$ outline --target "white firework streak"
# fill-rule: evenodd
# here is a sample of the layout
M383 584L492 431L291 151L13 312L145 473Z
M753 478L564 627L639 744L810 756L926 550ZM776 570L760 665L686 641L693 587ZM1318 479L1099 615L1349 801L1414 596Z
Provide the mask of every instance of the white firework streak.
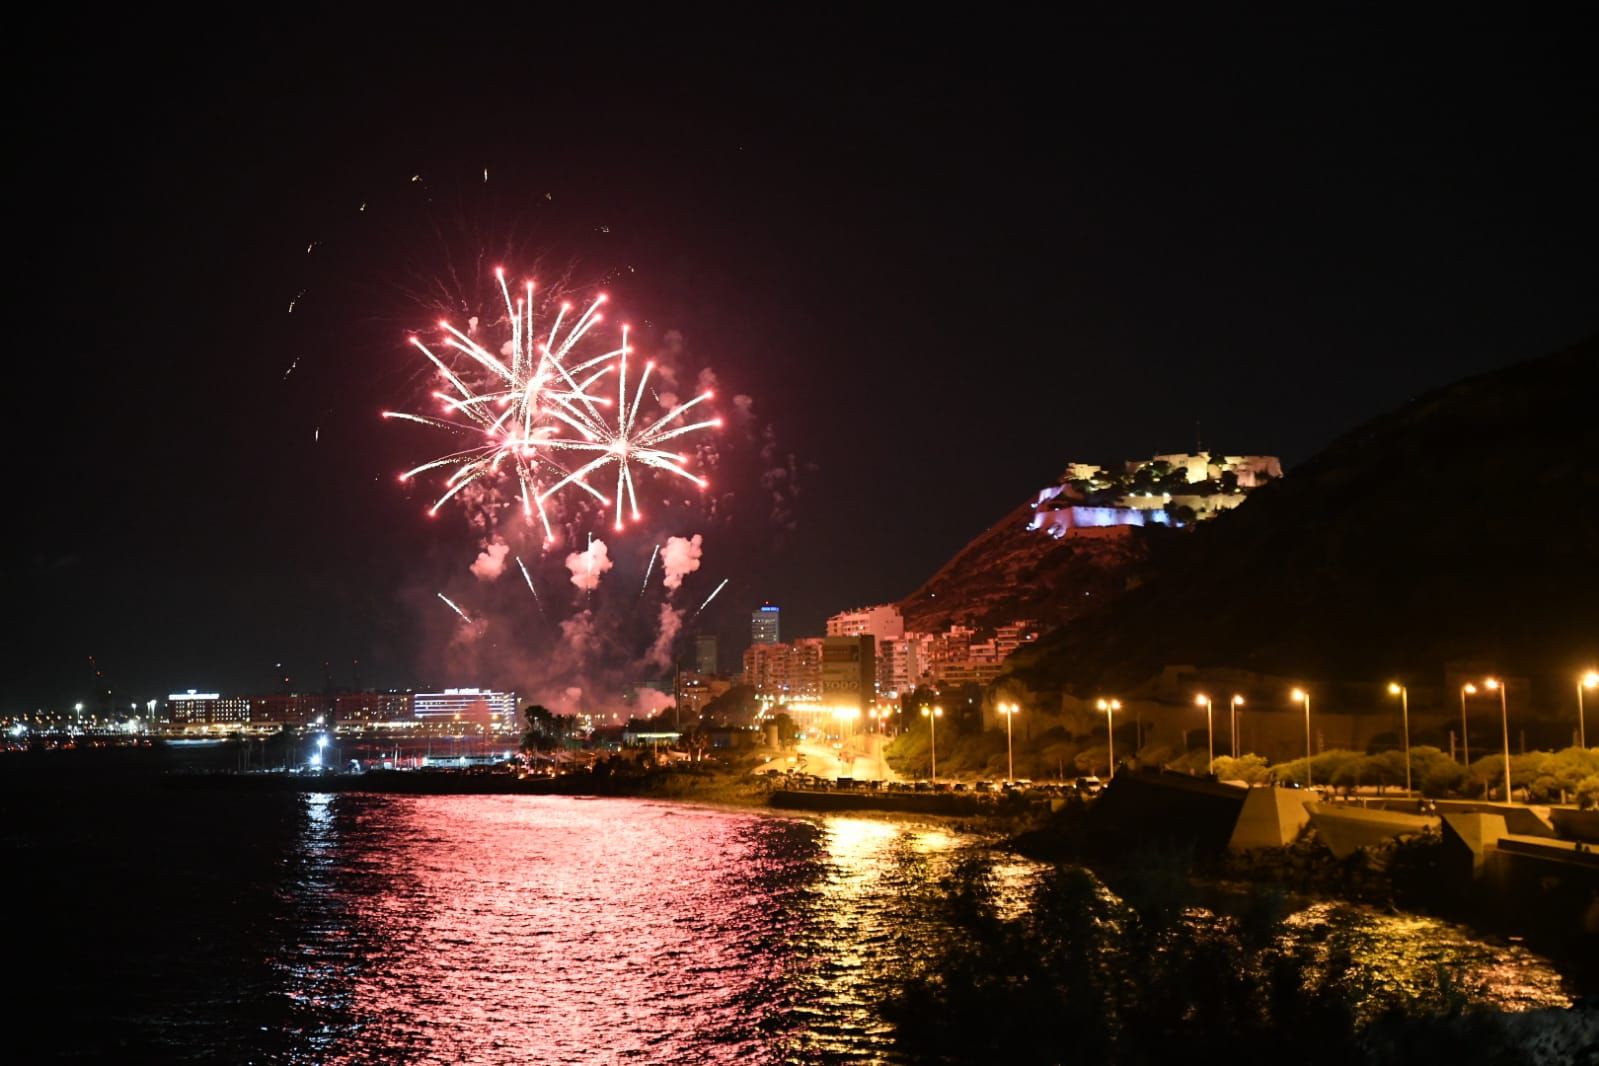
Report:
M542 603L537 593L529 572L521 559L517 555L516 561L519 568L540 612L542 617L544 614Z
M551 438L544 442L551 449L595 453L595 457L546 490L546 497L573 483L589 489L584 479L613 462L617 468L614 529L622 530L624 505L635 522L641 518L631 468L634 463L671 473L704 489L709 483L686 469L688 456L661 448L666 442L700 430L722 425L720 417L690 423L680 421L688 411L714 397L710 390L676 406L648 424L639 425L639 409L654 362L648 362L629 405L627 382L627 328L623 328L623 344L617 363L617 394L614 425L605 420L587 393L575 388L571 394L551 394L557 409L556 416L577 432L582 439Z
M611 369L603 364L623 354L620 348L567 367L573 349L602 318L597 312L607 298L602 294L562 333L571 304L563 304L544 342L533 339L534 284L527 283L524 295L513 298L502 269L496 272L511 328L509 365L449 322L440 321L445 346L464 354L477 366L471 375L459 373L414 335L410 342L427 357L454 392L434 391L445 412L443 417L385 410L384 418L395 418L443 429L464 438L465 447L407 471L399 477L403 482L423 472L452 468L443 493L428 510L430 514L474 482L503 475L516 477L525 519L531 522L536 510L547 541L554 537L544 502L549 494L540 490L541 473L546 467L558 478L568 471L549 456L545 441L564 430L564 420L555 410L556 404L581 403L588 410L598 401L586 391ZM608 504L604 496L580 481L579 486ZM487 379L482 388L470 384L467 377Z
M722 581L696 610L690 620L697 617L719 593L726 585L730 579L723 579Z
M441 601L442 601L464 621L469 625L473 624L472 619L458 606L441 592L436 594Z
M660 544L657 544L652 551L648 563L639 595L641 599L647 589L650 576L653 570L653 566L660 549Z

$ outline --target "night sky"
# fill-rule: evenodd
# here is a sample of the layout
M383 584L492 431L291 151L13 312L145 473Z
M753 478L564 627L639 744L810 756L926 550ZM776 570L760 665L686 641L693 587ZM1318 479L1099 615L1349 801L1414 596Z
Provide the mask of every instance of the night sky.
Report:
M459 581L478 548L458 514L423 517L428 498L393 481L434 443L378 419L380 408L410 404L425 383L404 331L427 321L405 292L427 275L534 254L607 291L651 339L681 332L687 369L714 368L726 396L744 392L800 474L801 493L777 522L759 484L739 484L739 521L710 533L693 600L732 579L706 620L723 634L730 668L761 599L782 604L786 633L816 632L832 610L902 596L1071 460L1107 461L1194 446L1279 454L1291 467L1358 422L1433 386L1563 346L1599 327L1598 85L1581 35L1430 31L1401 38L1372 26L1272 31L1112 30L1090 25L904 26L875 37L851 23L733 28L422 22L355 29L289 17L195 46L192 25L31 26L12 101L12 327L6 577L10 615L0 713L91 697L90 654L119 701L190 687L272 691L281 672L320 689L327 661L337 684L385 685L463 683L423 650L446 620L428 591ZM630 538L609 581L636 586L647 545Z

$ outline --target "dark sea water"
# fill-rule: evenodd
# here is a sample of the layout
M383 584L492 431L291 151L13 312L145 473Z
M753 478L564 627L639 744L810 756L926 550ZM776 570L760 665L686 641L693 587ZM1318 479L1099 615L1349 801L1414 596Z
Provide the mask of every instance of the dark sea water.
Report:
M6 1014L11 1045L33 1048L26 1061L52 1056L109 1061L275 1062L810 1062L894 1060L892 1032L879 1011L883 998L940 929L931 919L927 890L977 839L941 827L853 817L810 820L645 800L179 792L150 788L52 799L8 796L0 835L6 863L8 959L27 980ZM1518 1008L1566 1004L1570 996L1549 964L1520 948L1493 945L1431 920L1318 903L1289 925L1310 935L1332 925L1369 939L1376 979L1398 988L1441 963L1455 969L1477 996ZM1036 870L1020 860L1001 862L1000 877L1020 897Z

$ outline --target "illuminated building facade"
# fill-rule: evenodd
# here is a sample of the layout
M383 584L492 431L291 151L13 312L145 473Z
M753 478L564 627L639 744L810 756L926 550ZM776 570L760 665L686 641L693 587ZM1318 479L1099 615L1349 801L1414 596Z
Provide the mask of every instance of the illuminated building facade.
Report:
M825 638L799 638L791 644L754 644L746 651L744 659L744 682L755 688L758 696L770 704L784 704L795 701L814 702L821 697L823 690L823 647Z
M1034 499L1027 529L1046 532L1055 539L1079 535L1096 535L1092 531L1126 526L1175 525L1207 519L1241 504L1249 492L1283 476L1281 462L1272 455L1217 455L1202 451L1194 453L1172 453L1124 463L1119 474L1091 464L1070 463L1057 483L1040 491Z
M834 710L846 708L862 713L876 705L876 690L875 639L869 635L854 636L832 636L821 639L821 703Z
M167 721L174 725L192 726L244 724L250 720L250 700L240 697L225 697L218 693L201 693L191 689L184 693L168 695L165 711Z
M440 692L416 693L413 697L413 714L418 722L440 722L458 719L464 723L486 724L505 731L516 731L518 722L516 697L514 693L474 688L449 688Z
M904 621L897 604L885 604L846 611L829 617L826 624L826 636L854 636L871 635L880 647L884 641L902 638L905 634Z
M780 610L777 606L766 604L754 611L751 617L751 640L753 644L775 644L781 642Z
M333 721L338 724L361 724L381 722L407 722L414 719L413 696L410 692L354 692L334 696Z
M251 722L257 724L275 724L293 726L304 726L314 724L320 719L324 724L333 724L336 720L336 697L317 694L275 694L266 696L258 696L249 698Z
M708 674L690 671L681 671L677 677L675 686L674 703L683 719L687 719L700 716L707 704L730 689L731 683Z

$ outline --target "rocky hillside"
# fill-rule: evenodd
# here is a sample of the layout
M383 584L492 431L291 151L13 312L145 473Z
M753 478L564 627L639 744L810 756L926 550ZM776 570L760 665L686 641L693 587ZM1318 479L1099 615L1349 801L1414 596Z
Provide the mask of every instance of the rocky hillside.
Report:
M1241 668L1308 680L1371 679L1395 675L1438 679L1445 662L1472 658L1508 673L1558 680L1599 655L1599 343L1599 337L1554 355L1516 365L1421 396L1351 432L1234 511L1198 528L1150 561L1147 581L1105 608L1078 618L1012 660L1018 678L1038 688L1136 685L1170 663Z
M908 629L930 633L957 623L981 628L1025 618L1039 620L1049 629L1089 613L1119 596L1150 558L1153 540L1182 536L1163 529L1125 527L1080 531L1061 540L1025 528L1032 515L1031 506L1023 504L974 540L921 587L899 603Z

